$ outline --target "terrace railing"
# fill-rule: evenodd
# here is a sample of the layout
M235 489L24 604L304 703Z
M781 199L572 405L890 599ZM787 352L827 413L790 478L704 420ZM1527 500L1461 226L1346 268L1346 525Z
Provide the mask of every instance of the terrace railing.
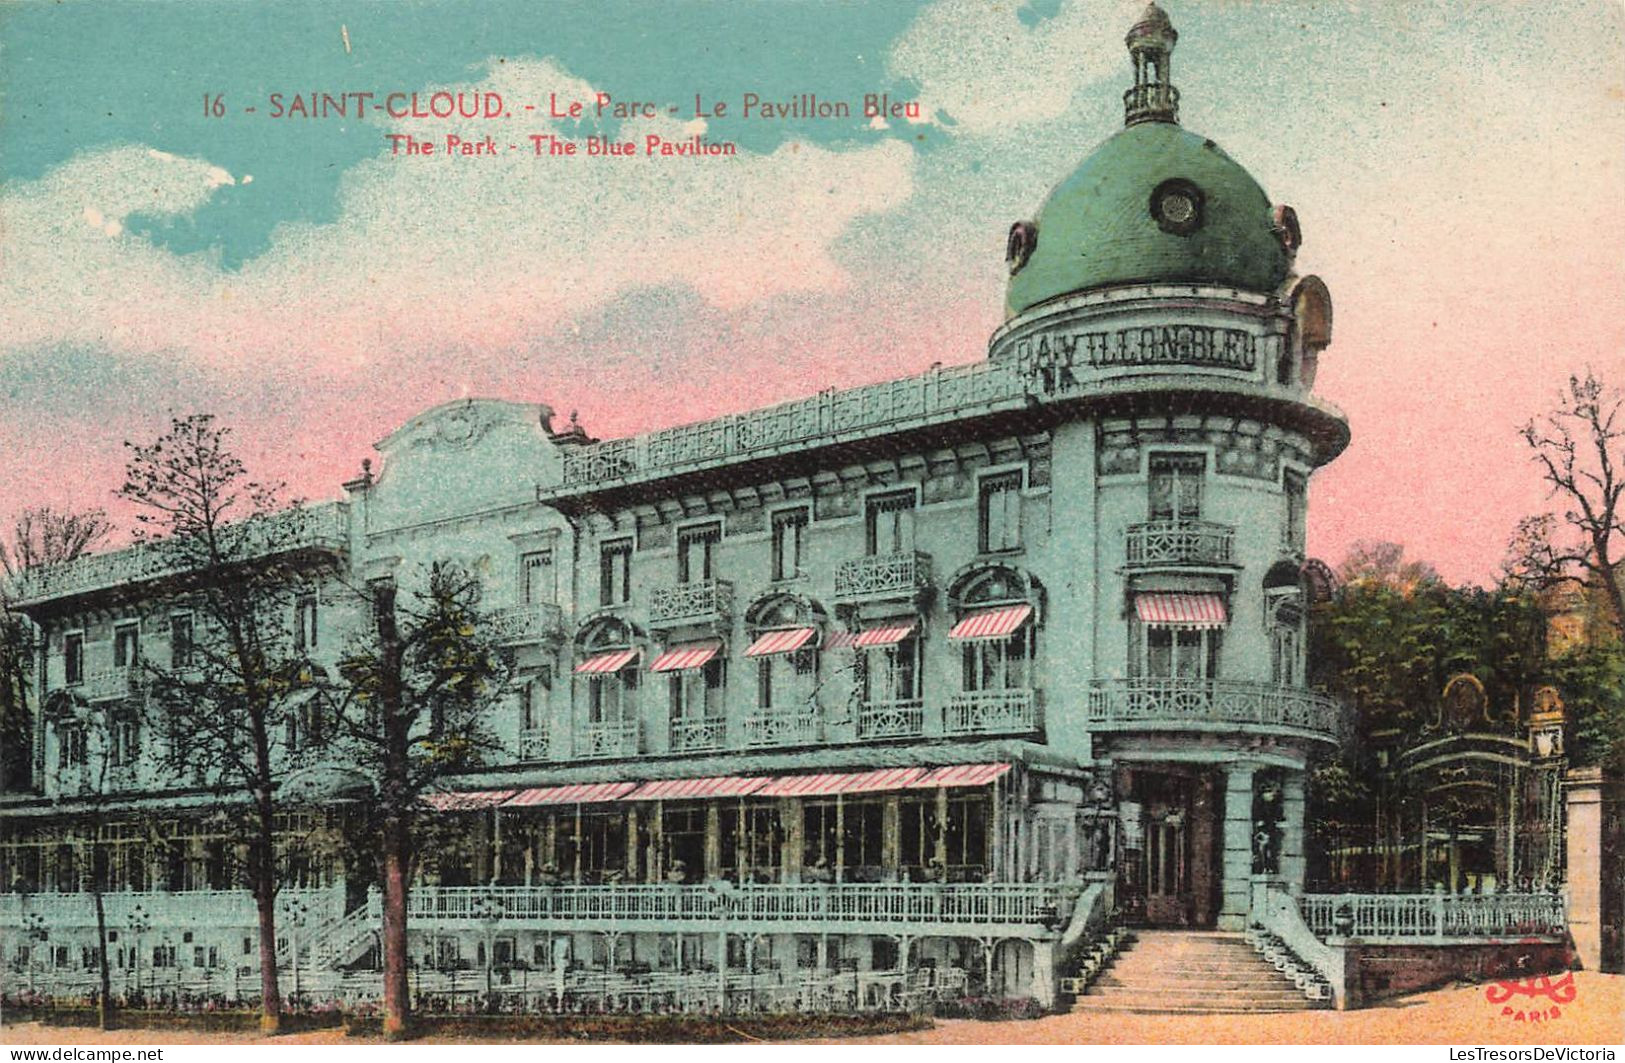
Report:
M258 922L253 895L246 890L200 890L177 892L149 891L111 891L102 895L108 928L127 933L133 917L156 929L176 927L252 927ZM0 927L20 927L25 915L38 914L46 927L96 926L94 895L87 892L67 893L0 893ZM283 890L277 895L283 904L296 899L304 904L312 923L338 916L343 894L329 889Z
M1303 919L1316 935L1367 938L1457 938L1543 936L1562 934L1568 928L1565 898L1558 893L1440 894L1306 894L1299 901Z
M576 755L585 758L609 758L636 755L639 751L639 727L635 721L623 722L586 724L577 735Z
M545 761L549 759L551 754L552 731L549 725L541 725L522 730L519 735L519 760L528 762Z
M679 718L671 721L670 743L672 752L699 752L719 750L725 747L727 727L726 717L713 716L709 717Z
M867 701L858 707L857 732L860 739L916 737L924 734L924 709L922 700Z
M1096 730L1151 730L1169 728L1221 728L1225 725L1269 727L1299 731L1335 743L1343 731L1342 706L1332 698L1306 689L1242 680L1142 677L1138 678L1096 681L1089 693L1087 713L1090 727Z

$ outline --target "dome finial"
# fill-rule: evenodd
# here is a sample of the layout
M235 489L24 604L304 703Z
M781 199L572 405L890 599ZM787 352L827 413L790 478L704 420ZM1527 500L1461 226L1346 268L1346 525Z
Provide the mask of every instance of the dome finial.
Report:
M1135 69L1135 85L1124 94L1126 126L1148 121L1177 123L1179 93L1171 84L1171 53L1177 42L1178 34L1166 13L1154 2L1149 4L1125 38Z

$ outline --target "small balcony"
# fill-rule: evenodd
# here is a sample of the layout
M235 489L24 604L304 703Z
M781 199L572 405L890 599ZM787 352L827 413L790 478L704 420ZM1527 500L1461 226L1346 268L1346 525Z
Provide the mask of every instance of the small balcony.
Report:
M835 598L840 601L853 602L895 600L911 600L931 584L931 557L923 552L872 555L845 561L837 569L835 580Z
M857 733L859 739L884 739L918 737L924 735L924 708L921 700L872 701L864 703L858 708Z
M544 762L551 759L551 749L552 735L550 726L537 726L520 731L518 746L519 760L523 762Z
M1126 532L1126 565L1134 569L1202 567L1229 567L1234 565L1234 527L1210 522L1161 520L1131 525Z
M688 624L726 623L733 613L734 597L734 585L728 581L712 579L655 588L650 602L649 621L651 627L667 628Z
M563 641L562 609L559 605L550 603L533 603L493 612L490 616L490 623L498 639L506 645L559 644Z
M634 756L639 752L639 729L636 722L620 722L591 723L584 726L576 738L576 756L586 759L601 759Z
M753 713L745 718L745 744L751 748L762 748L810 745L819 743L821 735L821 717L816 709L794 712L770 711Z
M953 695L946 709L944 720L944 733L951 735L1026 735L1040 730L1040 701L1037 691L1029 689L1002 689L965 692Z
M66 687L79 697L91 702L121 700L136 694L141 690L143 678L139 665L84 673L80 682Z
M670 746L671 752L708 752L723 749L726 741L726 718L719 716L690 717L671 720Z
M1087 717L1092 731L1204 731L1289 732L1328 742L1338 743L1343 729L1342 707L1335 699L1306 689L1256 681L1184 678L1144 677L1128 679L1097 681L1089 693Z

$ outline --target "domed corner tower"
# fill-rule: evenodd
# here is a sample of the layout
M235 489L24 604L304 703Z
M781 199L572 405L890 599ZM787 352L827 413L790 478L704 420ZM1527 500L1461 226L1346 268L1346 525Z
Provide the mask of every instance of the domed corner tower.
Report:
M1318 357L1330 341L1331 305L1324 283L1293 272L1301 232L1291 207L1275 206L1250 174L1212 141L1182 128L1169 65L1178 35L1165 12L1152 3L1126 35L1135 81L1124 95L1125 124L1052 191L1035 220L1012 225L1008 243L1007 321L990 340L989 359L1009 365L1054 417L1053 518L1058 549L1056 621L1077 634L1073 672L1086 691L1050 712L1050 743L1079 747L1113 782L1122 828L1118 884L1124 909L1152 924L1242 927L1247 919L1252 875L1279 875L1285 887L1301 891L1304 875L1304 774L1313 756L1334 751L1342 733L1340 707L1306 688L1305 529L1309 478L1348 446L1347 418L1311 394Z

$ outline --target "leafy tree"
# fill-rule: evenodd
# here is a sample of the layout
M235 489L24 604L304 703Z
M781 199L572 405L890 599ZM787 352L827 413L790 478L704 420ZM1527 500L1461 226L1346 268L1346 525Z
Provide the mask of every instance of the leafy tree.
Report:
M44 507L24 509L14 522L9 542L0 537L0 793L32 786L32 713L29 702L35 655L38 651L37 632L28 619L14 609L11 588L26 570L39 570L72 561L102 543L110 532L110 523L100 509L77 513Z
M450 774L478 766L497 743L487 724L491 709L506 695L508 666L504 655L481 616L481 584L458 564L432 565L418 585L403 592L392 578L375 581L367 589L372 611L371 627L352 642L338 670L343 680L334 697L337 741L349 761L372 782L375 794L363 811L365 834L373 841L382 880L385 1034L397 1038L409 1029L407 918L408 891L429 819L424 799Z
M175 777L208 788L247 841L246 879L256 901L260 949L262 1030L273 1034L280 1026L282 1003L278 985L275 899L279 884L277 822L280 805L278 782L293 753L286 740L291 725L297 735L313 668L290 623L301 583L310 573L294 564L308 542L308 515L300 506L280 507L281 486L254 481L231 448L231 432L207 414L173 420L168 431L150 445L129 444L125 481L118 494L135 505L141 540L158 557L158 567L187 595L195 616L190 642L166 666L147 661L151 694L169 738L159 748L163 767Z

